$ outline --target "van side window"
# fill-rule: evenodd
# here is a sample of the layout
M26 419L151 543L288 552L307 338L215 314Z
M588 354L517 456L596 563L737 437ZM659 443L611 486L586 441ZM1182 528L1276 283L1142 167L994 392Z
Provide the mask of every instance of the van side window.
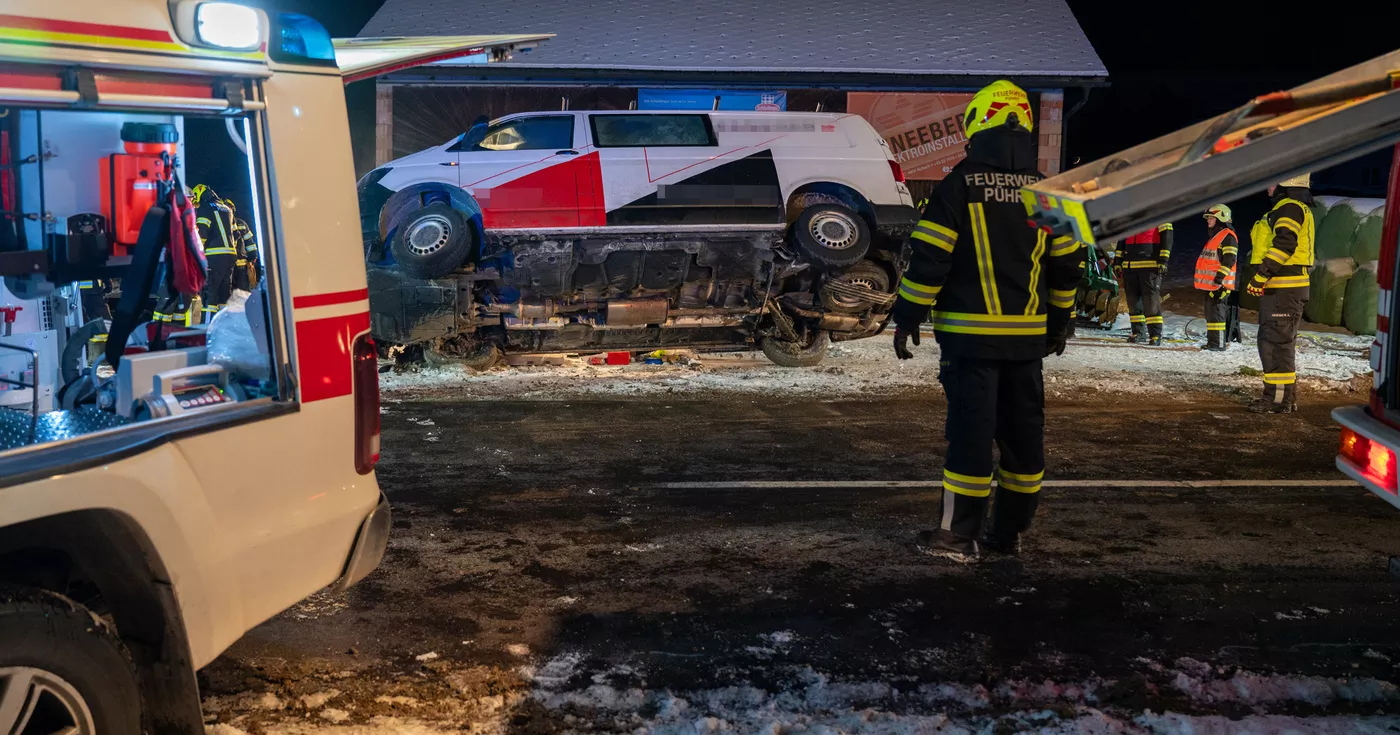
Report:
M480 142L470 147L455 146L454 150L469 151L561 150L573 148L573 136L574 116L563 116L531 117L506 121L490 127Z
M600 148L617 147L668 147L713 146L718 144L708 115L680 114L594 115L590 117L595 145Z

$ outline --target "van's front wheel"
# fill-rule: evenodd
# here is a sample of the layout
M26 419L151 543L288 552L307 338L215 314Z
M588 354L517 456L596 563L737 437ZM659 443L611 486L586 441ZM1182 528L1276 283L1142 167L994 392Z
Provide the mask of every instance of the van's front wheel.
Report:
M398 266L412 275L426 279L439 278L459 268L471 254L474 238L463 215L447 204L435 203L413 212L396 230L391 243L391 252Z
M109 735L139 735L142 731L140 698L132 663L116 638L88 609L59 596L41 592L0 589L0 732L21 735L62 732Z

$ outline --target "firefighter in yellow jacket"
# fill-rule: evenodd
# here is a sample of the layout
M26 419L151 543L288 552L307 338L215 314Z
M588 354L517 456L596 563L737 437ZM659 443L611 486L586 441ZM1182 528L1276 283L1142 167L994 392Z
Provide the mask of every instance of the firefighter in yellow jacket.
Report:
M1238 240L1232 225L1232 213L1229 207L1223 204L1217 204L1208 209L1204 216L1207 224L1209 239L1195 264L1194 289L1205 292L1205 314L1207 330L1207 344L1203 349L1211 351L1224 351L1226 347L1226 332L1229 310L1229 297L1236 287L1236 266L1238 254Z
M1044 178L1035 168L1037 153L1031 110L1026 93L1008 81L998 81L979 91L968 106L963 124L969 140L966 156L933 191L910 240L912 255L893 311L895 352L901 360L913 357L907 343L919 344L919 325L930 315L941 352L940 377L948 402L946 433L948 442L938 528L920 533L918 544L933 553L961 556L977 555L980 546L1014 554L1035 513L1045 469L1042 358L1064 351L1085 253L1083 245L1067 236L1055 237L1028 227L1018 188ZM997 487L993 522L985 536L981 534L995 478ZM993 445L1000 449L1000 469L993 468Z
M1269 189L1272 209L1251 228L1251 263L1258 267L1246 288L1249 294L1260 297L1258 347L1264 374L1264 394L1250 405L1250 410L1260 413L1289 413L1296 409L1296 340L1304 308L1309 296L1309 269L1314 263L1315 222L1311 209L1310 175L1305 174L1282 181Z

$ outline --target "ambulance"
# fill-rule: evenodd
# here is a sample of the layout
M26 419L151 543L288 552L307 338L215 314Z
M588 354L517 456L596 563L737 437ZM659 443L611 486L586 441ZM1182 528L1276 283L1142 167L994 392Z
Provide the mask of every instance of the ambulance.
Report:
M0 8L0 511L0 734L202 732L195 672L253 627L321 588L345 589L374 570L386 548L391 516L373 473L379 453L379 394L343 84L384 71L467 55L498 61L547 39L546 35L335 41L309 17L214 0L6 1ZM209 288L195 223L212 203L236 213L257 246L261 280L222 303L194 308ZM219 192L194 208L194 190Z

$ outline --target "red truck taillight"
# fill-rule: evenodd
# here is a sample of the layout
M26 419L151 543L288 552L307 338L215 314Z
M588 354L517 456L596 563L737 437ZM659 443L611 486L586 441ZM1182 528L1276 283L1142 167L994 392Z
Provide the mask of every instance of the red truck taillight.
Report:
M1371 440L1349 428L1343 427L1341 431L1339 455L1359 470L1374 482L1392 494L1397 494L1397 461L1395 453L1387 447Z
M355 340L352 354L353 370L355 469L360 474L367 474L373 470L380 456L380 399L378 381L378 356L374 340L366 333Z
M896 183L906 183L906 177L901 165L896 160L890 159L889 164Z

